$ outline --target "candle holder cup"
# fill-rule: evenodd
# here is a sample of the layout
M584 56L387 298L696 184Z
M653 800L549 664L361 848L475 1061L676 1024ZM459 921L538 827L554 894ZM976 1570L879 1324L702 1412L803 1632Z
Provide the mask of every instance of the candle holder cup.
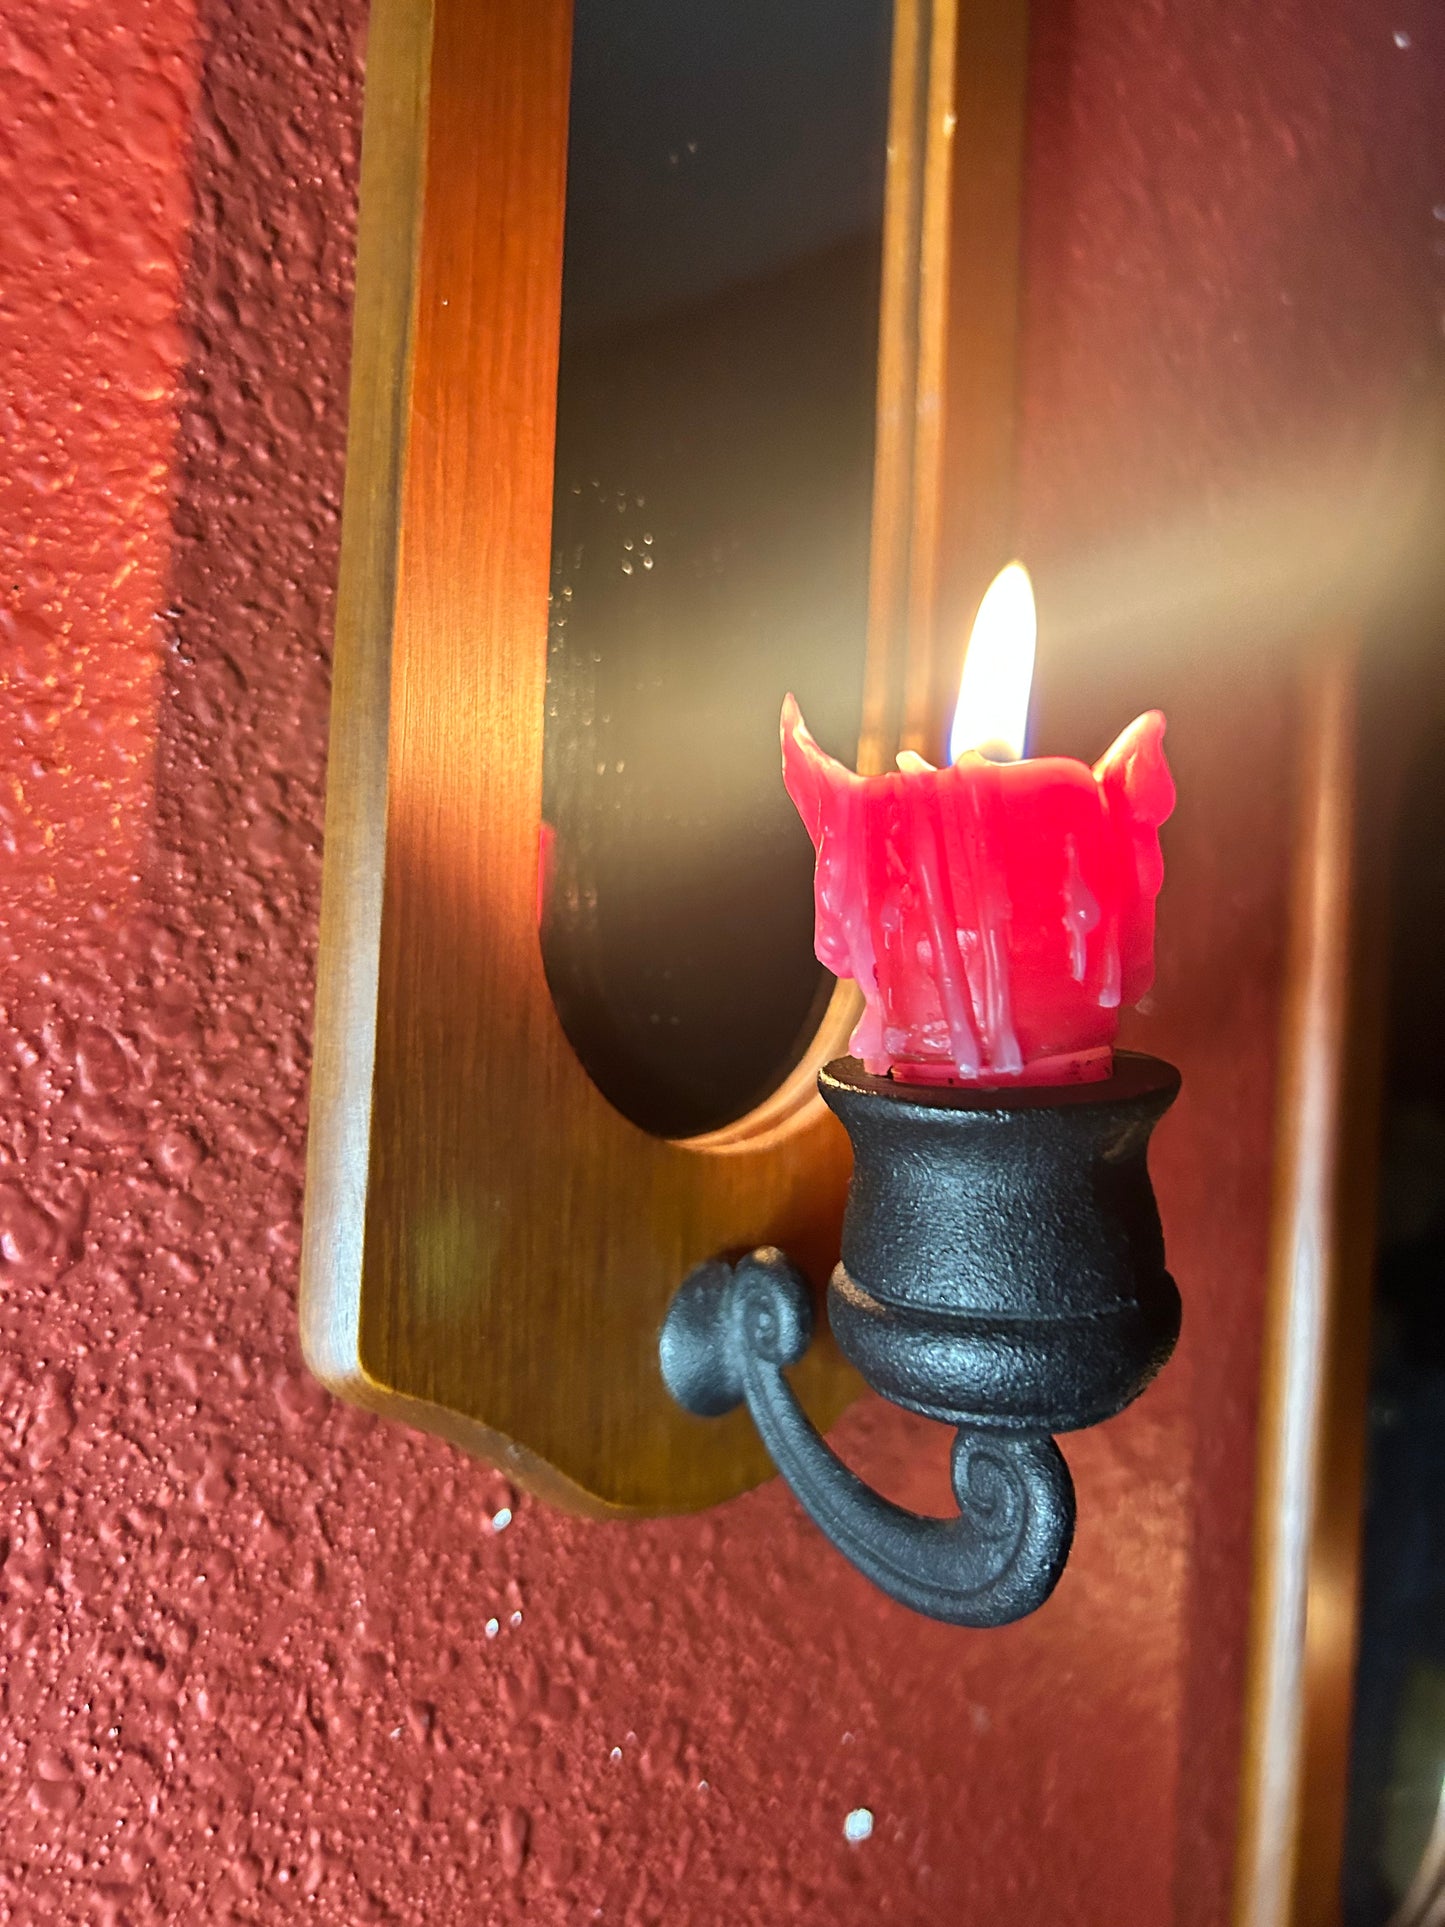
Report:
M828 1287L829 1320L838 1345L872 1388L898 1405L954 1427L952 1478L957 1517L917 1516L880 1497L839 1460L808 1420L784 1376L811 1342L812 1300L806 1282L782 1252L770 1248L698 1267L677 1289L661 1333L660 1358L667 1389L690 1412L715 1417L745 1402L777 1467L831 1543L893 1599L931 1618L975 1628L1002 1625L1034 1611L1050 1594L1068 1558L1076 1515L1071 1477L1053 1435L1107 1420L1139 1395L1171 1355L1179 1331L1180 1297L1165 1266L1162 1230L1146 1163L1149 1136L1180 1087L1174 1068L1152 1057L1119 1052L1106 1082L1009 1090L911 1086L867 1074L853 1058L835 1061L820 1074L820 1091L851 1136L856 1161L843 1225L842 1258Z

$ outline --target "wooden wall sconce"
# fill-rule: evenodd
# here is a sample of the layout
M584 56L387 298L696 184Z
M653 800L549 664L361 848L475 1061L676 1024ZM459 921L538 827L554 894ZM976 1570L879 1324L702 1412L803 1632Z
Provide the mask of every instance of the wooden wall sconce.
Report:
M586 873L549 878L544 816L595 823L599 802L575 742L610 744L609 661L594 678L565 626L575 546L595 560L599 507L613 511L613 593L663 578L666 504L579 467L562 500L566 452L595 448L593 343L611 344L613 377L636 379L615 313L563 316L563 236L575 212L567 196L569 93L575 143L588 139L599 100L574 89L572 0L375 0L368 55L350 448L337 631L302 1313L306 1359L331 1389L500 1461L527 1487L583 1511L652 1513L705 1507L766 1477L772 1467L745 1412L704 1425L670 1399L658 1371L657 1334L677 1283L701 1262L764 1244L785 1247L820 1288L836 1260L849 1151L814 1090L818 1065L838 1053L852 1018L848 991L814 996L770 1080L709 1122L706 1104L660 1090L628 1100L623 1049L597 1043L591 1076L568 1033L595 987L565 945L588 920ZM715 557L739 689L770 663L755 705L768 718L799 673L828 681L816 636L800 673L786 651L838 555L862 584L853 669L860 768L935 742L971 609L1010 551L1019 213L1027 23L1025 0L879 6L877 227L864 268L867 374L862 516L851 536L823 533L804 582L780 560L743 625L724 594L731 551ZM810 1417L825 1426L858 1389L852 1370L829 1346L814 1347L795 1382ZM776 284L782 336L827 276L854 273L848 235ZM694 339L747 326L726 296L697 284ZM710 149L658 123L662 169L705 175ZM763 209L738 229L759 278L777 265ZM539 863L572 921L539 937ZM871 85L843 62L819 86ZM599 10L577 7L579 62ZM647 369L687 388L655 343ZM667 865L668 852L638 846L635 865ZM795 864L812 854L785 813ZM696 553L697 603L716 588ZM738 493L723 459L718 500Z

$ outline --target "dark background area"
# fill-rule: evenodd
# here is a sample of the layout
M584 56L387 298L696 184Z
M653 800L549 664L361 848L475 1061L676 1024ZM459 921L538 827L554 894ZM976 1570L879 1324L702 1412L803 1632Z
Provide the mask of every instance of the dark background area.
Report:
M1414 696L1430 720L1422 728L1418 715L1403 726L1411 747L1391 855L1388 1019L1379 1237L1376 1269L1361 1616L1345 1873L1346 1927L1383 1927L1398 1907L1428 1847L1445 1852L1445 1824L1435 1831L1445 1789L1445 666L1437 644L1414 679Z

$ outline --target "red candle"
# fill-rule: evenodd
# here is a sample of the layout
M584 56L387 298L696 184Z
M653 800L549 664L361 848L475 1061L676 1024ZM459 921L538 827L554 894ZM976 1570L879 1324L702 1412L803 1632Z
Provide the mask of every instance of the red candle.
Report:
M896 772L861 778L817 747L790 695L782 715L784 778L816 849L816 955L836 975L857 980L866 1003L851 1046L868 1071L905 1081L989 1086L1093 1080L1109 1076L1120 1007L1138 1001L1153 980L1154 905L1164 874L1157 830L1176 800L1162 745L1164 717L1153 710L1130 725L1093 768L1069 758L1019 758L1034 655L1032 598L1023 569L1011 564L984 599L969 647L949 767L938 769L905 752Z

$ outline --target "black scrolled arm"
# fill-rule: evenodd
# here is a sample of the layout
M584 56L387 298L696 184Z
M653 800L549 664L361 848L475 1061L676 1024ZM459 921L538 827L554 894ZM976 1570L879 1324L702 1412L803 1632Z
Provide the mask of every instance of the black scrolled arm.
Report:
M783 1373L808 1349L813 1311L807 1284L780 1251L765 1247L733 1266L712 1262L693 1271L675 1296L662 1334L661 1359L665 1382L679 1403L703 1416L717 1416L745 1401L770 1456L811 1518L844 1557L892 1599L920 1614L951 1624L979 1628L1000 1626L1034 1611L1050 1594L1066 1563L1074 1527L1074 1493L1067 1465L1052 1438L959 1428L952 1449L952 1484L960 1515L942 1519L912 1514L875 1493L831 1451L805 1414Z
M1001 1626L1034 1610L1051 1594L1070 1552L1075 1512L1071 1477L1052 1435L1106 1421L1140 1394L1171 1354L1180 1327L1180 1299L1168 1270L1146 1155L1151 1132L1179 1090L1178 1073L1158 1059L1117 1052L1112 1077L1094 1084L995 1091L911 1087L868 1075L855 1060L837 1060L820 1073L820 1091L853 1140L854 1162L839 1263L828 1287L828 1318L838 1346L874 1391L904 1408L953 1426L952 1479L958 1517L918 1517L878 1496L837 1458L812 1426L783 1374L809 1346L813 1307L805 1281L780 1251L765 1247L733 1265L713 1260L692 1271L675 1294L660 1337L660 1366L671 1395L692 1413L714 1417L745 1403L777 1467L828 1540L890 1597L923 1615L965 1627Z

